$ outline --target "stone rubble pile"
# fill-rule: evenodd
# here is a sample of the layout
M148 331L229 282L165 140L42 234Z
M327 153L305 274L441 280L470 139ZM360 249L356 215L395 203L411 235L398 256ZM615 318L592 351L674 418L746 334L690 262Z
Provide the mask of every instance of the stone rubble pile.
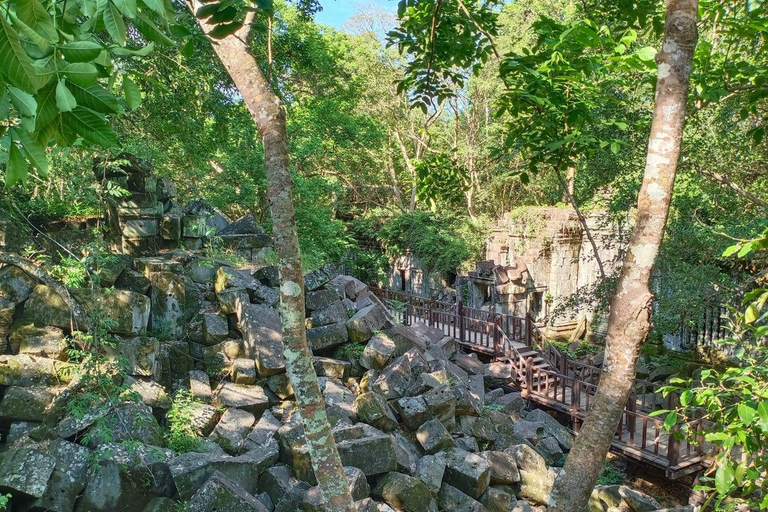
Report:
M114 350L124 368L125 382L140 400L107 402L79 411L67 406L83 389L65 350L73 319L64 302L51 290L15 267L0 268L0 491L12 495L11 511L92 512L213 512L325 512L311 463L282 351L277 268L237 269L185 253L160 257L117 257L111 268L100 269L102 288L71 290L85 308L110 319L108 330L118 336ZM326 267L306 274L307 333L337 446L358 511L449 511L528 512L545 510L559 465L572 445L571 433L541 409L528 411L520 394L500 388L515 381L513 366L498 362L484 363L474 355L462 353L456 340L427 325L399 326L364 283ZM190 425L202 439L192 452L176 453L168 447L164 428L173 392L186 387L196 399L190 407ZM591 512L647 512L661 508L651 498L623 486L597 487L591 502Z

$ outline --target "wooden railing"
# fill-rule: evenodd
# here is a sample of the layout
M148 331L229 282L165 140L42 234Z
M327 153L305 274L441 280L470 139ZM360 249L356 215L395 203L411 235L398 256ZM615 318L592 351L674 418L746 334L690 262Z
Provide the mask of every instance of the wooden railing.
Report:
M581 423L592 406L602 370L597 367L576 361L559 350L544 337L530 317L522 318L469 307L463 305L414 296L393 290L372 288L375 294L391 307L397 320L408 326L419 321L438 328L471 348L495 357L504 357L516 370L517 384L525 398L567 414L571 417L574 431L578 432ZM659 384L636 379L633 391L618 425L613 445L615 450L667 469L683 467L688 462L693 463L700 460L707 446L703 443L695 444L670 434L663 429L663 421L647 414L662 407L671 408L674 404L660 397ZM695 421L679 426L689 432L701 432L702 423ZM548 362L549 366L537 364L535 357ZM530 348L537 352L533 357Z

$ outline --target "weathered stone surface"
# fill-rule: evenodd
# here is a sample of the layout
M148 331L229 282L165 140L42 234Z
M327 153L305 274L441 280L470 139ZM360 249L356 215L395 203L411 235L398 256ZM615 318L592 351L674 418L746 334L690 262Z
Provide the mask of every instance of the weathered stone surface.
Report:
M13 266L8 266L0 270L0 300L4 300L9 302L14 305L22 302L28 298L38 283L36 279L17 267Z
M45 494L48 480L57 464L55 458L44 454L34 448L26 446L12 447L0 455L0 489L25 497L39 498Z
M455 358L455 363L469 374L472 375L482 375L485 373L486 369L483 363L478 358L476 354L472 353L458 353Z
M256 383L257 377L257 371L253 360L249 358L238 358L233 361L232 369L233 371L233 379L236 384L243 384L247 385Z
M367 285L361 281L351 276L345 275L339 275L334 278L331 283L337 291L340 296L346 297L354 301L356 301L365 295L369 293L369 289Z
M118 443L122 441L137 441L147 445L160 446L164 445L164 437L160 427L152 412L151 408L141 403L126 403L119 406L104 416L103 424L92 427L88 435L88 446L94 448L107 443Z
M360 358L360 364L367 369L374 369L379 370L385 368L389 363L395 351L396 347L395 342L387 336L383 334L376 334L367 343Z
M256 493L259 476L268 468L274 465L278 456L278 448L276 442L271 442L236 457L213 453L198 453L192 452L177 456L168 462L169 469L179 494L179 498L188 501L197 490L213 473L218 471L248 492Z
M422 480L434 495L439 492L442 482L446 465L444 457L432 455L426 455L417 462L417 469L414 476Z
M548 465L556 465L563 457L564 453L556 439L552 437L548 436L539 440L538 444L536 444L534 448L545 460Z
M171 399L164 387L156 382L147 378L134 378L126 375L123 384L128 386L127 393L135 393L140 396L142 402L153 409L168 410L171 406Z
M545 461L534 449L526 445L521 444L511 447L507 450L515 459L520 472L521 479L519 497L523 498L531 502L547 505L549 501L550 494L555 477L554 471L548 471Z
M416 435L417 439L427 454L433 454L446 449L455 447L456 445L452 437L440 421L435 418L426 422L418 428Z
M215 511L238 512L269 512L268 508L261 502L222 474L217 472L212 475L197 491L184 508L184 512L210 512Z
M386 400L382 395L374 392L367 392L358 396L355 401L354 408L357 415L360 420L385 432L389 432L397 428L397 421Z
M241 385L229 382L222 381L217 388L214 394L214 404L218 406L232 407L242 409L258 416L269 407L269 401L262 387L257 385Z
M126 290L144 295L149 290L151 283L149 279L142 273L131 269L124 269L118 278L115 284L117 288Z
M490 512L509 512L513 501L513 496L496 488L489 487L479 499L480 503Z
M398 357L415 348L422 353L426 350L429 343L428 339L408 327L397 324L383 332L395 343L395 350L392 356Z
M223 314L234 314L238 312L238 306L241 304L250 304L250 298L247 291L243 288L226 288L216 293L216 298Z
M165 497L158 497L152 499L146 506L142 512L175 512L176 504L172 499Z
M392 440L389 436L373 436L346 440L337 444L341 460L343 465L357 467L367 476L371 476L397 470L397 462Z
M338 275L338 269L333 265L329 264L305 274L304 279L305 289L307 292L314 291L327 284Z
M37 284L25 303L25 316L34 321L35 325L42 326L54 326L64 328L70 328L72 320L71 311L64 301L50 288L41 284Z
M342 381L346 379L349 374L351 366L350 362L332 358L315 356L314 359L314 367L318 376L325 376L331 378L337 379Z
M290 398L294 395L293 387L287 374L285 372L280 374L272 375L267 380L267 387L278 397L283 400Z
M219 230L219 235L244 234L264 234L265 232L263 228L258 224L252 214L248 213L240 218L224 227Z
M204 372L200 370L191 370L189 373L189 388L193 396L205 403L210 403L213 398L213 394L211 388L209 376Z
M512 392L513 393L508 393L497 399L493 402L502 406L505 413L509 414L515 419L521 418L526 405L525 401L522 397L520 393Z
M619 486L619 493L624 500L634 512L648 512L660 509L661 507L658 502L651 497L638 491L629 488L625 486Z
M212 313L203 313L203 330L204 340L207 345L213 345L222 341L228 337L229 331L227 319L219 315Z
M227 339L217 344L209 346L202 346L201 351L201 355L206 368L211 373L216 373L220 372L224 369L228 369L236 359L242 356L242 340L238 339Z
M298 481L295 477L291 468L285 465L276 465L266 469L260 476L258 482L258 488L267 493L273 503L280 503L284 496L289 493L291 489L299 485Z
M118 340L117 352L121 356L125 372L127 375L149 377L155 375L157 361L156 357L159 351L159 343L157 339L153 337L141 336L125 338Z
M391 472L379 478L374 494L380 497L391 506L397 510L408 512L426 512L437 511L437 505L428 487L419 479L395 472Z
M109 318L108 331L114 333L128 335L142 335L146 334L148 324L150 320L150 300L144 295L126 290L112 289L87 289L81 288L70 290L71 294L83 307L88 314ZM61 327L68 327L69 323Z
M360 310L351 318L346 323L349 339L355 342L363 342L370 339L376 330L380 330L386 326L387 322L385 311L380 306L373 304Z
M516 376L514 365L507 363L497 362L493 362L485 365L484 374L483 372L485 384L488 388L493 388L514 383Z
M22 387L12 386L7 389L0 404L0 419L19 421L29 421L42 422L46 416L46 409L53 400L56 393L51 388L43 387Z
M186 281L182 276L171 272L158 272L148 275L151 282L151 299L152 327L155 332L161 332L173 338L182 338L186 332L186 321L185 317L186 301Z
M36 327L29 319L17 321L11 328L8 339L12 352L18 354L27 354L35 356L42 356L57 359L66 359L66 338L62 329L57 327Z
M31 503L31 509L36 510L44 510L52 512L70 512L74 509L76 501L86 484L86 477L88 469L90 450L83 446L60 439L50 441L46 448L46 454L54 459L55 463L54 469L47 483L45 492Z
M285 362L283 354L282 331L279 314L275 309L264 305L242 304L238 312L240 329L243 334L245 352L248 356L256 361L256 366L260 376L266 377L280 373L285 372Z
M396 407L405 427L411 430L415 430L433 417L425 401L422 397L405 397L400 399L396 403Z
M457 400L451 389L447 386L441 385L424 394L423 397L430 411L434 417L441 421L446 428L450 431L455 427L455 412Z
M322 290L308 291L305 297L305 305L308 312L310 313L317 310L320 310L340 299L338 293L332 289L320 289Z
M266 410L246 438L243 445L245 450L252 450L266 444L275 438L276 433L282 424L269 410Z
M221 446L229 453L236 453L240 451L246 438L255 422L255 418L253 414L243 410L231 408L224 412L210 437Z
M218 414L215 408L211 405L199 403L192 404L192 407L190 413L191 417L190 421L192 429L200 436L203 437L208 436L212 431L217 423L218 418Z
M314 352L326 350L336 347L345 343L349 340L348 330L345 324L330 324L330 325L308 329L307 336L311 348Z
M490 483L490 465L484 458L476 454L457 448L452 448L442 453L446 461L446 468L444 481L472 497L477 498L483 493Z
M372 389L382 395L389 400L396 399L406 395L412 381L410 360L405 356L401 356L388 365L372 385Z
M488 462L491 470L490 479L490 484L513 484L520 481L520 475L515 458L508 453L500 451L486 451L478 454Z
M487 512L487 509L480 503L460 490L452 486L447 483L443 483L437 497L437 502L440 510L448 512Z
M399 431L389 433L393 440L393 445L395 449L397 464L397 471L409 475L414 475L417 469L418 461L422 454L421 450L416 442Z
M560 446L564 450L570 450L573 445L573 438L568 429L559 423L555 418L548 414L543 410L539 409L535 409L527 413L526 420L543 424L545 435L555 438Z
M349 318L346 310L341 301L338 300L322 308L314 311L309 318L308 327L318 327L333 324L346 322Z

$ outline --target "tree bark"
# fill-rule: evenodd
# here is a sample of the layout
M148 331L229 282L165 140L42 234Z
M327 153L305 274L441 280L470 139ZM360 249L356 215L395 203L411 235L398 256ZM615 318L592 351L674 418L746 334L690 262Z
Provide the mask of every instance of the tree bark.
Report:
M354 505L326 413L326 405L320 389L306 337L303 275L292 198L293 179L290 172L285 113L279 98L274 94L250 51L248 39L253 12L248 13L244 26L238 32L219 40L211 39L213 48L240 92L262 138L275 249L279 261L280 281L280 307L286 368L295 393L297 403L303 422L307 444L315 475L325 500L331 510L353 512ZM203 5L199 0L186 0L193 14ZM207 34L216 26L198 18L201 29Z
M655 104L643 182L638 198L638 214L616 291L611 303L606 348L605 370L601 377L592 408L568 457L562 473L555 483L548 512L579 512L587 510L589 498L603 465L613 437L634 383L636 362L641 348L649 333L652 296L649 285L655 260L658 253L666 224L680 150L689 80L697 37L697 0L668 0L666 8L665 31L662 48L657 55L658 72Z

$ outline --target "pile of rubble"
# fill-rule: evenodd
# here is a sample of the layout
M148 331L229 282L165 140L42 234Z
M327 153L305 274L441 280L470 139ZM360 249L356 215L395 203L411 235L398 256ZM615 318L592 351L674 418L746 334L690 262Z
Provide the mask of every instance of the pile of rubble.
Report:
M54 292L13 266L0 269L0 406L0 493L11 494L11 511L94 512L325 511L312 467L291 385L286 375L278 311L279 292L277 268L236 269L180 253L167 258L117 258L111 269L101 269L101 288L71 291L83 306L110 318L107 329L118 336L114 350L124 368L124 382L140 400L105 402L82 411L68 406L79 393L86 392L66 353L72 313ZM398 325L364 283L324 267L305 276L308 336L339 452L359 511L544 511L558 467L572 444L570 432L542 410L527 411L521 395L500 388L515 381L514 367L460 352L457 341L422 323L409 327ZM176 453L167 446L166 426L173 392L186 387L195 399L188 407L189 423L201 439L189 453ZM590 510L646 512L660 508L651 498L621 485L596 488Z

